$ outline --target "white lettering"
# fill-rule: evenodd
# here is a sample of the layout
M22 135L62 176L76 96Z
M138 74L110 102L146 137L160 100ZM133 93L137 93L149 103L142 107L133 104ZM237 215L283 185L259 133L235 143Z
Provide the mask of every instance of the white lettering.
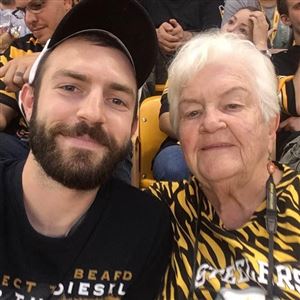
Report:
M103 284L95 284L94 289L93 295L96 296L103 296L104 294L105 285Z
M122 283L120 283L118 291L118 295L123 296L126 294L126 293L123 288L124 288L124 284Z
M208 264L204 264L202 265L198 268L196 277L195 282L195 287L197 288L201 286L205 283L206 270L208 270L210 268Z
M24 296L20 294L19 295L16 291L16 294L15 292L16 300L23 300L24 298Z
M237 260L235 264L236 265L236 269L239 275L238 281L237 282L239 283L248 282L249 280L248 276L244 276L245 270L244 272L243 268L245 264L245 260L243 259L239 259L241 260Z
M258 279L257 277L258 282L265 284L269 283L268 282L267 278L268 276L268 264L264 262L260 261L258 261L259 268L259 272Z
M113 292L113 290L115 286L115 284L110 283L109 288L108 294L111 295Z
M295 286L296 290L300 293L300 284L299 286L300 282L300 270L294 269L293 270L293 275L295 282Z
M290 269L282 265L279 265L276 267L278 279L277 285L282 288L284 288L287 286L289 289L294 290L295 290L294 286L292 285L290 281L292 280L292 275ZM285 285L284 283L285 281Z
M75 282L70 281L68 287L67 293L71 294L73 289L74 283Z
M213 270L212 271L210 275L209 274L209 279L213 279L217 277L216 276L219 274L222 275L226 272L225 271L224 269L215 269Z
M234 275L234 266L228 266L226 269L226 271L223 277L222 278L223 281L231 284L235 284L235 280L236 282Z
M62 293L64 292L64 287L60 282L53 293L54 296L58 296L63 294Z
M90 284L85 282L80 282L79 286L78 295L83 296L88 296L89 294L88 289L90 286Z

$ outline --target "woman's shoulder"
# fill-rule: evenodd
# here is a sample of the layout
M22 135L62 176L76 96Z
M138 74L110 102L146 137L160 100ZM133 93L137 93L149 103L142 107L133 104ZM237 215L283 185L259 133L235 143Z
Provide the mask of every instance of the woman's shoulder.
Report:
M184 205L187 201L192 205L197 205L198 201L197 200L202 193L199 183L195 177L192 177L188 180L176 181L170 182L172 181L159 181L152 184L147 190L149 192L156 197L165 202L169 205Z

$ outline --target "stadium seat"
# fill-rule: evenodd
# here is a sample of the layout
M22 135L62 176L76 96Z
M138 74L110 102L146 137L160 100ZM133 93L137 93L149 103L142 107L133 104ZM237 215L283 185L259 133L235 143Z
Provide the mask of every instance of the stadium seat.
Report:
M139 119L139 177L140 175L139 184L140 188L146 188L154 181L151 168L152 160L157 152L161 144L167 135L160 131L159 126L160 96L153 96L144 100L140 106Z

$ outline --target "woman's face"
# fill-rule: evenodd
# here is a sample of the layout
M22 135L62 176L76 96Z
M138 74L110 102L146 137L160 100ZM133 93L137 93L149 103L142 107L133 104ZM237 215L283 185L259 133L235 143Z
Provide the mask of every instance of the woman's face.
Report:
M222 26L222 31L226 32L230 32L238 34L244 38L245 39L252 41L253 39L253 24L250 18L250 16L252 12L248 9L241 9L234 15L229 19L227 23Z
M276 131L276 122L266 123L263 119L259 102L253 83L253 78L242 62L227 61L209 64L191 78L184 87L181 94L179 105L179 138L182 145L186 160L191 171L200 181L209 183L221 181L225 179L250 177L255 174L256 168L265 167L274 142Z

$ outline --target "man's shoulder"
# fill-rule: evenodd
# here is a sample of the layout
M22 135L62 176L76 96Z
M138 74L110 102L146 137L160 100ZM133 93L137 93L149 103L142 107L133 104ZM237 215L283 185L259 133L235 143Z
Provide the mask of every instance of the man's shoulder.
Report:
M22 174L22 171L21 162L14 160L1 160L0 158L0 202L5 201L9 191L14 190L19 183L20 183Z
M20 163L21 162L14 160L16 159L0 159L0 181L2 182L4 177L8 175L7 174L16 172Z
M162 201L155 197L151 194L143 191L133 186L129 185L122 181L114 178L111 182L111 188L112 192L111 195L112 199L121 210L125 213L132 214L139 218L143 214L147 215L147 218L161 218L161 215L165 215L169 214L167 205Z

